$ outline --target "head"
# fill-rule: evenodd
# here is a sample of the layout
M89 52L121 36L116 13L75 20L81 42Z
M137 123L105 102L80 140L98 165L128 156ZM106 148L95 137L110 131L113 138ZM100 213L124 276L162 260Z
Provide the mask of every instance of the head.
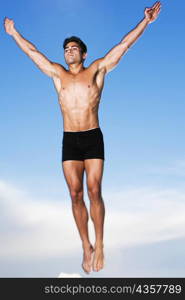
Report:
M71 36L73 37L66 38L63 43L64 53L65 60L68 65L76 63L83 63L86 58L87 54L87 47L83 41L79 38L75 36Z

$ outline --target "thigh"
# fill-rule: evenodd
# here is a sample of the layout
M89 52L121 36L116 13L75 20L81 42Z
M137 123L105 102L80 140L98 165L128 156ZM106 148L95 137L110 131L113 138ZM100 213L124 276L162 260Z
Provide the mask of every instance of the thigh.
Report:
M62 163L63 171L67 184L70 190L74 190L79 191L83 189L83 185L84 167L84 163L83 161L67 160Z
M93 186L97 185L101 186L102 178L103 177L104 161L103 159L86 159L85 161L84 159L85 172L86 170L87 184L88 188L92 188Z

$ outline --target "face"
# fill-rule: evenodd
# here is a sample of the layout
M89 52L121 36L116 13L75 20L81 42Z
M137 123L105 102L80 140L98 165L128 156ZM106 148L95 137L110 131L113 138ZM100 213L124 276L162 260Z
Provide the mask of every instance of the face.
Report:
M74 42L69 42L66 46L64 50L64 54L65 60L68 65L77 63L81 63L86 57L87 54L85 53L82 54L81 48L79 47L78 43Z

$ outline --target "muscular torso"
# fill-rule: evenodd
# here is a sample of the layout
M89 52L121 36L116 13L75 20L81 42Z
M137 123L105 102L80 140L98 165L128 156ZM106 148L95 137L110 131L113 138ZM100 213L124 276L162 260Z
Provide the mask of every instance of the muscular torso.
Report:
M69 71L61 67L61 76L58 78L53 78L54 83L56 90L58 94L58 99L61 110L63 117L63 123L64 131L83 131L99 127L98 112L99 105L104 82L105 72L97 70L97 68L92 64L91 66L82 70L77 74L73 74Z

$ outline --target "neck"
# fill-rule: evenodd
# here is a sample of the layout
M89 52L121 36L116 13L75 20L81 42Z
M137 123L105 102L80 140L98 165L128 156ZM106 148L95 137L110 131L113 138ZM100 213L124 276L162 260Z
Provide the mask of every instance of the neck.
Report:
M83 65L83 63L79 63L81 64L72 64L68 65L69 69L69 72L73 74L77 74L81 72L81 71L85 69Z

